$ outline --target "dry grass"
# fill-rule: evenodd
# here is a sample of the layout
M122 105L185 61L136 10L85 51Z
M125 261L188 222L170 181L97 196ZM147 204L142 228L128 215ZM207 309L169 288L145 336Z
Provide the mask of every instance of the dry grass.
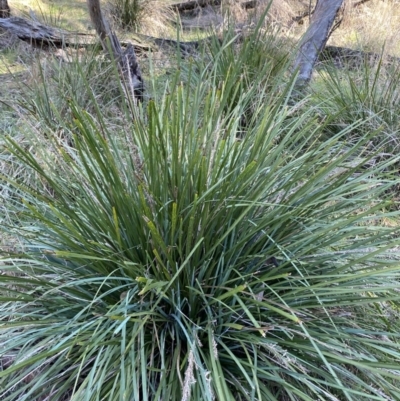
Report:
M171 36L171 29L172 23L176 21L177 17L172 9L165 1L159 0L130 0L130 3L123 0L108 0L103 8L108 18L113 24L116 31L130 31L135 30L152 36L161 37L167 37Z
M155 0L144 0L145 7L141 22L141 31L146 34L151 36L162 37L166 37L171 35L171 24L178 19L172 9L165 1Z
M345 0L341 13L342 21L340 26L332 35L328 44L381 53L383 48L385 53L400 57L400 5L398 0L370 0L361 5L355 6L360 0ZM283 28L283 32L288 33L293 37L299 38L306 30L310 19L306 16L300 23L293 21L293 17L305 13L310 5L312 9L315 4L314 0L310 2L307 0L273 0L270 9L268 22L278 24ZM262 0L261 3L266 4L268 0Z
M242 7L238 1L232 0L225 0L220 7L221 13L226 20L228 16L230 21L234 21L240 25L246 24L251 25L257 24L259 20L264 14L266 9L268 8L268 12L265 24L269 26L271 25L283 27L286 31L293 26L293 20L292 20L299 8L296 1L288 0L273 0L272 2L269 0L259 0L257 5L255 8L247 10Z
M27 15L37 19L46 24L59 27L71 31L77 31L81 32L90 29L90 21L87 9L86 0L76 0L72 1L68 0L59 0L55 1L47 0L13 0L9 2L12 11L12 15Z
M397 56L400 56L400 7L398 1L393 1L371 0L359 6L354 7L355 0L348 0L344 9L342 25L332 36L331 40L332 44L381 53L383 46L385 53Z
M330 40L331 44L376 52L380 53L384 45L386 52L393 55L400 55L400 9L398 1L370 0L360 6L354 7L358 0L345 0L342 25L334 32ZM90 30L90 22L87 12L85 0L60 0L56 2L49 0L12 0L11 5L14 14L29 14L32 10L37 18L45 22L71 30L82 31ZM182 26L189 26L193 29L221 25L229 19L240 25L251 25L260 17L269 3L269 0L260 0L259 4L255 10L244 10L236 0L223 0L222 6L200 10L189 22L186 18ZM309 0L272 0L266 23L270 25L279 26L282 32L296 38L300 37L308 27L308 17L304 18L301 25L294 21L293 17L306 12L310 4ZM175 31L171 26L171 22L178 21L179 16L175 15L169 5L176 0L143 0L145 6L143 15L141 32L158 37L170 37ZM312 0L311 7L316 3ZM106 5L107 1L102 2Z

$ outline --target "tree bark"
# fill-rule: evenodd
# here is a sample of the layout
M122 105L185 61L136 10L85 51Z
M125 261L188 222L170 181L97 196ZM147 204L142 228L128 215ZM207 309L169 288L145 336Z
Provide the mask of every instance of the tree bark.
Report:
M130 94L137 100L142 101L144 93L144 86L141 71L137 61L135 51L133 46L129 44L124 51L123 51L120 43L115 33L110 28L102 13L100 5L100 0L87 0L87 2L90 18L99 37L104 51L108 52L117 61L121 75L124 81L128 86Z
M29 43L34 46L42 48L47 46L54 47L74 46L79 47L94 45L96 41L96 39L94 35L83 33L71 33L55 28L44 25L36 21L29 20L19 17L12 17L8 18L0 18L0 28L4 29L15 35L20 39Z
M0 0L0 18L9 18L11 15L11 11L7 0Z
M324 48L329 36L330 30L334 22L336 16L344 0L319 0L314 11L309 28L301 40L299 45L299 49L293 66L293 70L298 70L298 75L296 85L304 85L311 79L312 71L320 53Z

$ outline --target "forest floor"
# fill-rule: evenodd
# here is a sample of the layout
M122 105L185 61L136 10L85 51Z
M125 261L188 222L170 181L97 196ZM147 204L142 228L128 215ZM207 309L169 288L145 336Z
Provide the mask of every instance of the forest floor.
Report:
M141 27L138 32L157 37L175 39L179 34L180 40L196 40L222 29L228 21L234 21L239 31L254 26L265 8L267 0L260 0L259 8L247 10L230 1L223 2L221 6L197 8L193 11L177 14L168 6L177 0L149 0L141 15ZM400 11L394 2L386 2L371 0L355 8L353 0L347 0L338 20L340 24L330 37L328 44L365 51L400 56ZM33 19L49 26L63 29L70 32L90 33L95 34L89 19L85 0L62 1L46 0L16 0L11 2L12 15ZM295 19L304 12L304 6L292 0L272 2L267 18L267 25L278 31L281 37L294 45L307 29L309 18ZM11 72L19 72L27 68L32 60L32 53L38 53L7 32L0 32L0 74ZM119 29L115 26L121 39L136 42L131 32ZM111 2L104 2L104 9L113 23Z

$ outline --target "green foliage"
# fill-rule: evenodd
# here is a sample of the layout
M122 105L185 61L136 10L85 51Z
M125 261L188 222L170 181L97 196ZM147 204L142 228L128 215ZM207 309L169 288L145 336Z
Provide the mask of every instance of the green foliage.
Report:
M110 3L110 11L116 23L124 29L131 29L136 31L140 26L142 17L146 9L146 1L142 0L112 0Z
M222 35L216 35L207 43L206 50L200 59L196 59L195 70L200 72L211 67L215 69L216 83L224 81L224 95L227 100L224 112L228 113L235 108L238 102L244 103L245 98L248 103L244 108L241 119L241 127L245 130L255 111L254 106L258 104L253 98L242 96L249 91L256 98L261 95L272 97L279 96L282 89L282 76L289 70L290 56L287 45L284 45L282 40L277 37L277 31L273 28L261 29L264 18L260 18L259 25L251 32L237 34L231 25ZM203 79L201 72L195 78ZM184 62L181 67L184 71L186 66ZM191 78L193 79L193 69L191 69ZM222 40L218 40L218 36L222 36ZM257 85L260 92L257 94ZM265 15L269 8L264 11Z
M373 152L377 155L372 162L384 159L389 159L399 153L400 147L400 113L399 102L400 66L396 63L383 58L377 59L375 63L366 56L359 67L340 70L330 65L325 66L320 75L313 85L312 102L320 118L324 120L328 118L330 122L327 126L327 136L337 133L358 121L363 123L352 129L346 140L352 140L364 137L372 132L376 132L370 139L368 146L368 152ZM394 208L398 208L399 192L399 186L394 186L390 192ZM398 171L399 163L394 163L391 168L394 172Z
M68 400L375 400L399 399L398 268L392 229L382 223L396 213L386 213L386 191L397 182L386 170L395 159L366 168L374 156L363 151L375 133L345 141L359 125L351 125L321 141L330 122L318 123L311 108L300 115L289 102L292 83L284 70L262 84L250 79L232 102L232 90L242 77L234 63L245 64L246 50L224 68L216 61L200 71L195 63L179 70L145 106L123 105L120 124L111 124L94 101L92 111L85 110L73 90L65 90L69 114L55 113L31 133L29 147L7 137L7 151L14 155L14 170L27 174L1 177L15 191L12 201L4 199L10 214L7 234L17 235L24 247L18 253L5 257L1 276L0 397L3 401ZM67 134L72 146L68 146L54 129L53 121ZM243 134L242 116L250 106L253 111ZM33 117L42 120L42 114L32 113ZM154 80L147 87L157 89Z
M36 121L38 125L47 128L51 127L53 131L64 132L65 121L71 119L71 112L68 102L72 97L79 107L91 112L100 108L103 115L110 116L110 111L118 104L121 89L115 63L98 55L99 48L96 47L84 53L63 50L63 56L66 62L62 62L55 58L49 60L32 68L30 81L21 83L20 87L25 95L17 99L19 107L30 114Z
M362 64L357 70L339 70L332 67L325 70L326 74L318 83L315 94L316 101L323 114L336 117L332 120L331 128L335 133L344 126L352 125L356 120L365 122L358 129L353 131L353 135L363 136L365 132L372 130L381 132L371 141L379 148L383 142L387 144L384 149L387 153L394 154L398 153L400 141L399 131L400 125L399 93L398 89L400 82L400 68L397 64L385 65L383 58L372 66L370 60L364 59Z

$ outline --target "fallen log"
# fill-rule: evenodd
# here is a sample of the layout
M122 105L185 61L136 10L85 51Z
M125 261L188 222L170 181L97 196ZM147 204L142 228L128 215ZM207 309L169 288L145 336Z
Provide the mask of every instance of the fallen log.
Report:
M97 38L93 35L81 33L72 33L44 25L39 22L18 17L11 17L9 18L0 18L0 28L2 28L9 31L15 35L20 39L29 43L34 46L43 46L43 45L59 47L69 46L73 43L78 43L82 45L89 44L94 44Z
M12 17L10 18L0 18L0 27L17 36L19 39L29 43L34 47L47 48L45 47L56 48L63 48L67 47L76 48L89 48L98 44L98 40L97 36L93 34L74 32L69 32L44 25L39 22L18 17ZM151 37L151 36L139 34L131 34L134 38L133 42L119 41L123 47L133 46L135 51L139 52L149 51L166 46L179 48L184 55L189 53L198 48L205 39L201 41L177 41L169 39Z
M97 23L96 30L99 36L104 51L109 52L117 62L121 76L128 88L127 94L140 101L143 99L144 87L140 69L136 58L135 47L129 43L123 51L121 44L113 31L109 30L102 17L99 0L93 0L88 3L92 23ZM72 33L44 25L38 22L17 17L0 18L0 27L14 34L20 39L28 42L34 46L44 46L62 48L71 46L71 38L79 36L85 38L83 44L93 44L97 42L97 38L92 35ZM92 40L88 43L88 37Z
M171 3L171 8L175 9L177 12L182 13L188 11L192 11L198 8L203 8L209 6L218 6L222 4L222 0L189 0L181 2ZM258 4L260 0L248 0L240 3L240 6L244 9L250 9L255 8Z
M371 1L369 0L362 0L358 1L352 5L355 9L357 7L364 4L365 3Z
M8 1L6 0L0 0L0 18L7 18L11 16L11 10L8 4Z
M107 20L105 19L100 6L100 0L87 0L87 4L91 21L100 40L103 50L111 56L117 63L121 78L127 97L131 97L135 101L143 101L145 89L142 75L134 47L130 43L124 50L116 34L111 28Z
M193 10L199 7L203 8L210 5L213 6L221 5L221 0L190 0L182 2L176 3L171 4L171 8L172 8L179 12L183 12Z
M19 38L19 39L28 43L34 47L43 49L50 48L64 48L68 47L75 48L90 48L98 45L99 41L95 34L75 32L71 32L47 26L36 21L26 19L18 17L11 17L9 18L0 18L0 28L8 31ZM135 39L133 43L124 41L121 41L121 45L125 47L132 45L137 52L149 51L155 48L158 44L145 36L135 35Z
M300 14L291 18L295 22L302 23L303 19L307 17L311 17L315 10L316 9L310 9L306 11L305 11ZM354 8L355 8L368 2L372 0L361 0L354 3L350 6Z
M98 40L96 35L86 33L70 32L46 26L37 22L17 17L12 17L8 18L0 18L0 28L6 29L17 36L21 39L35 46L54 48L62 48L66 47L77 48L89 48L98 45ZM133 42L121 41L121 45L125 47L132 44L136 52L145 52L167 47L179 48L183 56L199 49L202 44L211 39L211 37L206 38L199 41L178 41L170 39L158 38L146 35L138 34L132 34ZM347 48L328 45L324 49L318 56L320 61L334 60L341 64L350 68L360 66L365 59L378 60L382 55L370 52L364 52ZM400 63L400 58L391 56L387 56L386 61Z
M327 45L322 51L319 55L319 62L329 61L333 61L335 65L341 67L349 69L357 69L362 67L366 63L374 63L380 61L382 58L382 54L371 52L365 52L360 50L356 50L345 47L340 47L331 45ZM384 61L389 65L396 64L400 64L400 58L395 56L387 55L384 57Z
M241 7L247 10L256 8L258 6L259 2L258 0L248 0L250 1L246 1L242 3L241 2Z

